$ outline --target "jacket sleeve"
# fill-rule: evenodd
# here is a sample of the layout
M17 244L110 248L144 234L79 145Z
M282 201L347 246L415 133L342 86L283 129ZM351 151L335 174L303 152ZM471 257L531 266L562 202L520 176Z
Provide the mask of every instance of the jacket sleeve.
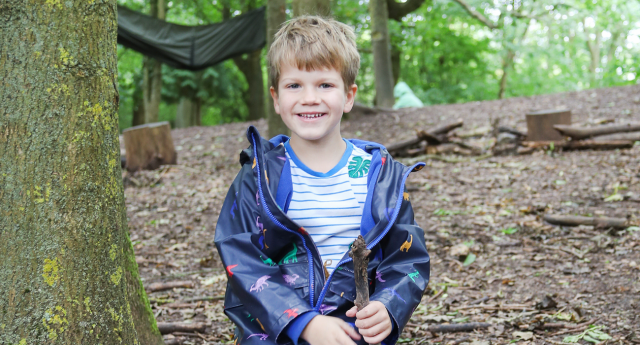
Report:
M394 224L380 243L383 257L377 269L375 283L375 288L370 299L382 302L387 309L391 317L393 325L392 333L384 340L382 344L394 344L419 303L426 288L430 277L430 260L424 239L424 232L415 222L413 211L409 200L403 200L398 216Z
M229 279L227 294L233 293L253 318L258 320L259 325L269 338L279 344L289 341L284 330L290 322L299 315L312 310L308 301L299 296L294 287L287 283L283 276L283 267L280 266L265 253L264 233L261 228L267 226L267 220L259 218L265 212L260 212L261 204L258 199L254 173L250 162L245 164L231 186L222 207L215 232L215 243ZM278 250L272 244L268 251ZM302 272L299 281L304 279Z

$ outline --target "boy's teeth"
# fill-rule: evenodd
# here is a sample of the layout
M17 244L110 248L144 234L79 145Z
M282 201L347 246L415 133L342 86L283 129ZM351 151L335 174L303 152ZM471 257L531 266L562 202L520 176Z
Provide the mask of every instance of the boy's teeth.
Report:
M322 113L318 113L316 114L300 114L298 115L306 118L313 118L318 117L323 115Z

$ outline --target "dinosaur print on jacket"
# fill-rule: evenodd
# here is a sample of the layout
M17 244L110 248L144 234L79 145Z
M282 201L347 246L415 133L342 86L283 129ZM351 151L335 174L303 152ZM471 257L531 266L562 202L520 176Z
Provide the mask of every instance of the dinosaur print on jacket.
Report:
M270 266L276 266L275 262L273 262L271 258L269 258L263 259L261 254L260 257L264 264L268 264Z
M290 252L286 254L284 258L281 259L279 263L280 265L284 264L288 264L290 260L291 262L292 263L297 263L298 261L296 256L297 254L297 247L294 242L293 244L293 248Z
M259 197L259 191L257 191L256 194L256 202L257 206L260 206Z
M295 317L296 317L299 315L297 314L298 308L293 308L295 309L288 309L283 312L287 314L288 318Z
M234 210L237 210L237 198L238 192L235 193L236 197L236 200L235 198L231 208L230 213L232 217L232 219L235 219L235 215Z
M415 284L415 277L419 276L419 272L417 270L416 272L410 273L408 275L409 279L410 277Z
M260 340L266 340L268 338L268 334L262 333L258 333L256 334L252 334L247 337L247 339L248 339L254 336L258 336Z
M256 283L252 285L249 291L250 292L255 292L253 291L259 292L263 290L265 286L266 286L270 285L266 282L270 277L271 276L266 275L261 277L256 281Z
M383 289L390 292L392 296L395 296L401 300L406 304L406 302L394 289L390 288Z
M403 198L405 201L409 201L409 193L405 192L403 192Z
M259 239L259 243L261 247L262 250L264 250L265 246L268 250L269 246L267 245L266 244L266 231L268 230L263 228L263 223L261 223L259 222L260 216L257 216L256 222L256 226L257 226L261 233L261 235Z
M239 265L235 264L234 265L230 265L226 267L226 270L230 278L231 277L233 276L233 272L231 270L237 266Z
M296 274L289 275L285 274L284 273L283 277L285 281L286 282L290 285L294 285L296 280L300 277Z
M252 165L252 169L254 169L256 167L257 163L256 158L254 157Z
M412 239L412 234L410 234L410 241L405 241L400 248L401 253L403 250L407 252L408 252L412 244L413 238Z
M359 178L363 176L368 173L371 161L372 160L363 160L363 158L355 155L349 163L348 167L349 177L354 178Z
M332 311L337 309L338 308L334 306L330 306L325 304L321 304L319 310L322 315L325 315L331 312Z
M376 272L376 279L381 282L386 282L386 280L383 280L382 277L382 273L380 272Z

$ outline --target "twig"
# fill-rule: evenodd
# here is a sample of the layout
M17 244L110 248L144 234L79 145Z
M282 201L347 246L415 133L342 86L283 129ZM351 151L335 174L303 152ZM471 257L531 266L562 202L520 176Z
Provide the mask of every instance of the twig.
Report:
M530 305L504 305L500 306L492 305L470 305L466 306L462 306L454 309L453 310L480 309L487 310L497 310L504 311L517 310L521 310L534 309L534 306Z
M585 330L591 325L600 320L598 318L591 321L586 322L579 325L576 325L576 327L562 331L551 334L550 336L554 336L561 335L574 332L580 332Z
M430 303L442 295L446 289L447 288L444 288L441 290L433 296L426 302L429 303Z
M154 292L168 290L175 288L194 288L195 285L193 281L173 281L175 282L155 283L151 284L146 287L145 290L150 293L150 292Z
M159 330L161 334L167 334L177 332L198 332L203 333L206 328L206 323L184 323L178 322L174 323L158 322L157 325Z
M427 331L434 333L459 332L468 332L473 331L477 329L487 328L492 325L489 323L464 323L460 324L451 324L428 326Z

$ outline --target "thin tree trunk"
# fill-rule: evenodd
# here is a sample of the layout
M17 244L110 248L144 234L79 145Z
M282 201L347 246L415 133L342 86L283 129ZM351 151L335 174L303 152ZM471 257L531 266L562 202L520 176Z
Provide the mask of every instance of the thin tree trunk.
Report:
M508 78L508 74L513 64L513 62L517 52L510 48L507 48L507 53L504 60L502 65L503 73L500 82L500 86L498 96L499 99L503 99L506 90ZM531 23L531 19L528 19L527 24L520 38L521 42L525 38ZM515 45L516 39L515 37L510 41L511 45ZM518 28L514 24L514 30Z
M146 77L145 79L147 87L147 97L145 97L145 122L148 123L158 122L159 108L161 100L162 78L162 63L154 59L148 58L147 63ZM151 15L159 19L165 20L165 0L151 0Z
M402 49L396 45L392 45L391 48L391 61L392 65L393 83L394 87L398 82L401 71L401 61Z
M133 95L132 116L132 126L136 126L141 125L145 123L144 97L144 93L143 89L144 85L143 80L144 76L136 75L134 78L134 83L135 87Z
M286 0L267 0L267 46L270 46L273 41L273 37L281 25L286 19ZM289 134L289 130L284 123L279 115L275 112L273 100L269 95L269 101L267 107L268 133L270 137L280 134Z
M248 121L254 121L265 117L265 94L263 76L261 65L261 50L246 54L246 60L241 57L237 57L233 59L235 64L245 77L248 84L248 89L244 94L245 101L248 107L249 112Z
M369 8L371 19L371 27L372 47L374 59L374 69L376 89L376 105L385 108L390 108L394 105L393 88L393 77L391 61L390 44L388 29L388 12L386 0L370 0L369 4Z
M590 39L590 33L585 29L586 38L587 44L590 54L590 63L589 67L590 75L590 87L597 87L597 71L599 67L600 59L600 48L601 34L596 27L594 29L595 39Z
M317 15L325 17L331 16L331 0L293 0L292 4L293 14L294 16L307 15Z
M117 111L118 107L116 39L117 35L116 0L108 0L99 4L75 0L64 2L37 3L23 0L3 1L0 17L0 105L0 276L0 344L163 344L139 278L128 233L120 164Z

